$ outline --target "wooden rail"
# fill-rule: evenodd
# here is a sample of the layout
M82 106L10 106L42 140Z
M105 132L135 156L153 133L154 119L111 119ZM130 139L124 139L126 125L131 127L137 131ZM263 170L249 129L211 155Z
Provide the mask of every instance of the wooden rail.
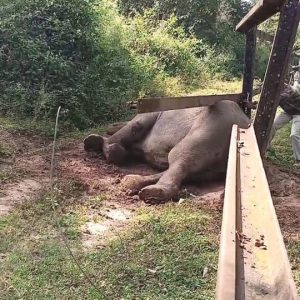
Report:
M280 11L281 8L285 1L286 0L259 0L257 3L249 12L240 22L236 27L236 30L240 32L245 32L252 28L252 27L256 26L260 24L275 14Z
M290 267L287 254L276 215L256 140L253 127L246 130L238 129L237 126L233 126L230 146L224 204L217 286L217 300L249 299L297 299L297 294Z
M138 109L138 113L156 112L159 111L174 110L190 108L194 107L209 106L223 100L228 100L233 101L237 103L241 101L242 95L240 94L226 94L224 95L198 96L191 96L171 97L151 98L147 98L139 99L137 105Z

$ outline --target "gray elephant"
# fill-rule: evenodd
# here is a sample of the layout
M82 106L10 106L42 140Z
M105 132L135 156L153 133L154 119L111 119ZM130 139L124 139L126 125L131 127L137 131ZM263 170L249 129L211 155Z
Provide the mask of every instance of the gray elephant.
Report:
M250 121L237 104L230 101L225 100L211 106L201 107L170 111L139 114L125 125L119 126L114 134L107 138L99 135L90 135L84 141L85 151L102 151L107 161L111 163L120 165L130 156L142 158L148 163L162 172L148 176L128 175L123 180L123 185L132 190L139 191L140 199L146 201L162 201L169 200L178 195L181 185L185 181L196 181L208 176L213 177L226 172L227 161L232 125L237 124L240 128L247 129L250 125Z

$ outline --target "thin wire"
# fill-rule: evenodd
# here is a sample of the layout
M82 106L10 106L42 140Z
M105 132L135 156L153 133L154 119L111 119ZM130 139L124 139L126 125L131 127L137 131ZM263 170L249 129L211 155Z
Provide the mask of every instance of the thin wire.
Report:
M53 191L53 184L55 161L55 156L56 142L58 127L59 113L60 115L61 106L59 106L56 117L55 129L53 143L52 153L51 162L50 176L51 192Z
M84 277L99 294L101 294L101 292L99 289L91 279L91 278L85 271L73 253L66 237L60 225L59 218L57 212L57 211L53 202L51 202L51 204L54 214L54 219L57 226L57 230L59 234L60 234L65 246L74 262ZM54 136L52 154L51 163L50 180L51 188L50 186L51 196L55 195L54 194L54 183L55 155L56 137L57 139L58 125L59 115L61 108L62 107L59 107L57 113L56 119Z

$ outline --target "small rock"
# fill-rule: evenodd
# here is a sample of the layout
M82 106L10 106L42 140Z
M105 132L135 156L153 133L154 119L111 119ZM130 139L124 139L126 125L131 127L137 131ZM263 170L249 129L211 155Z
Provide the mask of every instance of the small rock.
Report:
M115 179L114 183L117 184L121 183L121 182L120 178L116 178L118 179Z
M109 227L106 225L98 223L88 222L86 225L87 227L84 233L91 235L98 235L104 233L104 232L108 231Z
M4 253L0 253L0 260L5 259L7 255Z
M179 205L186 201L186 199L180 198L178 202L178 206Z
M209 269L207 268L209 267L205 267L203 271L202 277L205 278L208 276Z
M111 219L120 221L124 221L130 218L131 214L130 212L126 210L112 209L113 210L109 210L105 213L107 217Z

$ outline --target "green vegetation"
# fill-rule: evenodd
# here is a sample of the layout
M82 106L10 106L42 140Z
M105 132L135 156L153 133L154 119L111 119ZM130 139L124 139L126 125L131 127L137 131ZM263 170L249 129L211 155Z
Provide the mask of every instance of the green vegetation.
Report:
M126 102L140 97L188 94L214 94L240 92L244 49L244 36L233 31L234 27L248 9L250 1L194 0L189 1L119 0L0 0L0 175L0 184L15 182L27 176L22 168L18 169L12 162L17 153L15 145L2 134L7 133L10 140L15 136L38 135L48 141L53 137L55 116L58 107L62 106L59 129L58 150L67 143L83 137L85 129L94 127L96 133L103 131L103 124L127 118L130 114ZM206 209L188 199L181 205L172 203L138 210L135 216L117 237L104 243L98 250L88 251L84 248L82 227L91 217L93 210L93 221L102 222L104 217L99 214L107 195L103 194L89 198L79 182L68 180L57 184L53 193L46 190L34 195L34 199L15 208L10 214L0 217L0 287L1 299L167 299L214 299L218 250L218 235L220 231L220 214ZM291 127L287 126L278 132L267 155L272 162L291 168L293 161L289 137ZM289 240L287 245L296 283L300 285L299 260L299 241ZM259 44L256 62L256 76L262 81L270 50L268 46ZM61 227L76 258L95 284L96 290L84 277L70 256L59 233ZM274 34L277 17L262 25L263 30ZM50 144L46 150L39 144L29 149L44 154L52 148ZM207 268L208 275L202 275Z
M293 166L294 160L293 154L290 137L291 128L291 124L290 124L277 131L277 132L275 136L270 149L267 153L267 156L269 159L277 164L290 168Z
M132 0L118 0L120 9L125 16L133 16L137 13L141 13L150 8L155 10L157 18L162 20L166 19L175 14L181 26L188 35L193 34L207 46L206 52L200 47L198 53L204 59L209 66L209 70L214 74L225 76L229 78L232 76L238 76L241 74L244 52L244 37L234 31L235 26L250 8L249 2L243 1L229 0L225 1L221 0L198 0L184 1L178 0L174 1L168 0L161 1L147 0L140 1Z
M288 255L289 255L291 267L293 271L293 277L297 286L298 294L300 293L300 267L299 269L300 263L300 255L299 257L300 249L300 243L299 239L294 239L296 240L290 240L287 245Z
M214 299L218 253L218 237L220 230L220 212L205 209L191 200L187 200L181 205L171 203L158 206L140 209L136 212L136 216L130 222L115 238L93 251L85 249L82 240L83 231L82 226L91 219L95 222L102 222L104 217L96 213L103 207L107 195L103 194L87 198L79 181L60 182L52 195L46 190L36 199L19 206L8 215L0 217L0 253L1 273L0 277L1 299L7 300L20 299L164 299ZM211 81L201 91L205 94L228 93L241 91L241 81L236 80L231 82ZM97 290L85 279L70 256L60 236L53 207L57 209L58 222L65 234L75 256L96 286ZM300 282L299 271L299 241L288 240L287 246L295 280L299 287ZM2 128L17 134L23 132L22 126L34 132L34 126L44 133L43 126L36 121L34 125L2 118ZM285 152L291 150L288 139L289 127L278 132L284 136L275 138L273 148L277 153L280 141ZM203 270L208 267L208 277L203 277Z
M244 35L234 32L235 25L249 9L250 1L222 0L205 1L201 0L184 1L122 0L31 0L27 1L15 0L1 0L0 12L0 88L2 92L0 102L0 114L37 120L53 121L58 106L62 106L62 118L66 128L88 128L92 126L126 118L129 114L126 102L140 97L187 94L200 86L205 87L208 80L240 78L243 64L244 46ZM268 45L259 45L257 54L256 75L263 79L269 51ZM276 18L263 25L263 29L272 33L276 27Z
M38 201L25 204L9 215L0 218L0 251L1 269L0 282L2 299L124 299L214 299L214 291L216 280L216 268L218 253L217 233L219 229L220 219L215 213L203 210L194 203L179 204L168 204L157 207L140 210L125 232L101 248L91 252L84 250L81 243L81 225L86 222L89 208L94 207L96 199L79 202L80 186L72 181L60 188L51 198L46 192ZM69 243L75 255L96 286L97 290L86 281L69 255L56 230L57 225L51 208L52 204L58 207L60 223L66 234ZM202 277L204 268L208 268L208 276ZM102 200L98 200L97 207L101 207ZM72 202L72 197L77 197L76 203Z
M47 0L15 1L2 0L0 12L1 23L0 32L1 49L0 54L0 86L2 93L0 102L2 114L22 115L37 119L49 119L53 118L59 105L63 107L64 122L70 122L79 128L90 126L94 123L101 123L118 119L127 114L126 101L145 95L179 94L190 88L200 80L201 73L200 62L196 55L197 40L192 37L187 37L177 24L175 16L158 22L151 12L133 19L126 19L120 15L112 1L101 0L51 1Z

